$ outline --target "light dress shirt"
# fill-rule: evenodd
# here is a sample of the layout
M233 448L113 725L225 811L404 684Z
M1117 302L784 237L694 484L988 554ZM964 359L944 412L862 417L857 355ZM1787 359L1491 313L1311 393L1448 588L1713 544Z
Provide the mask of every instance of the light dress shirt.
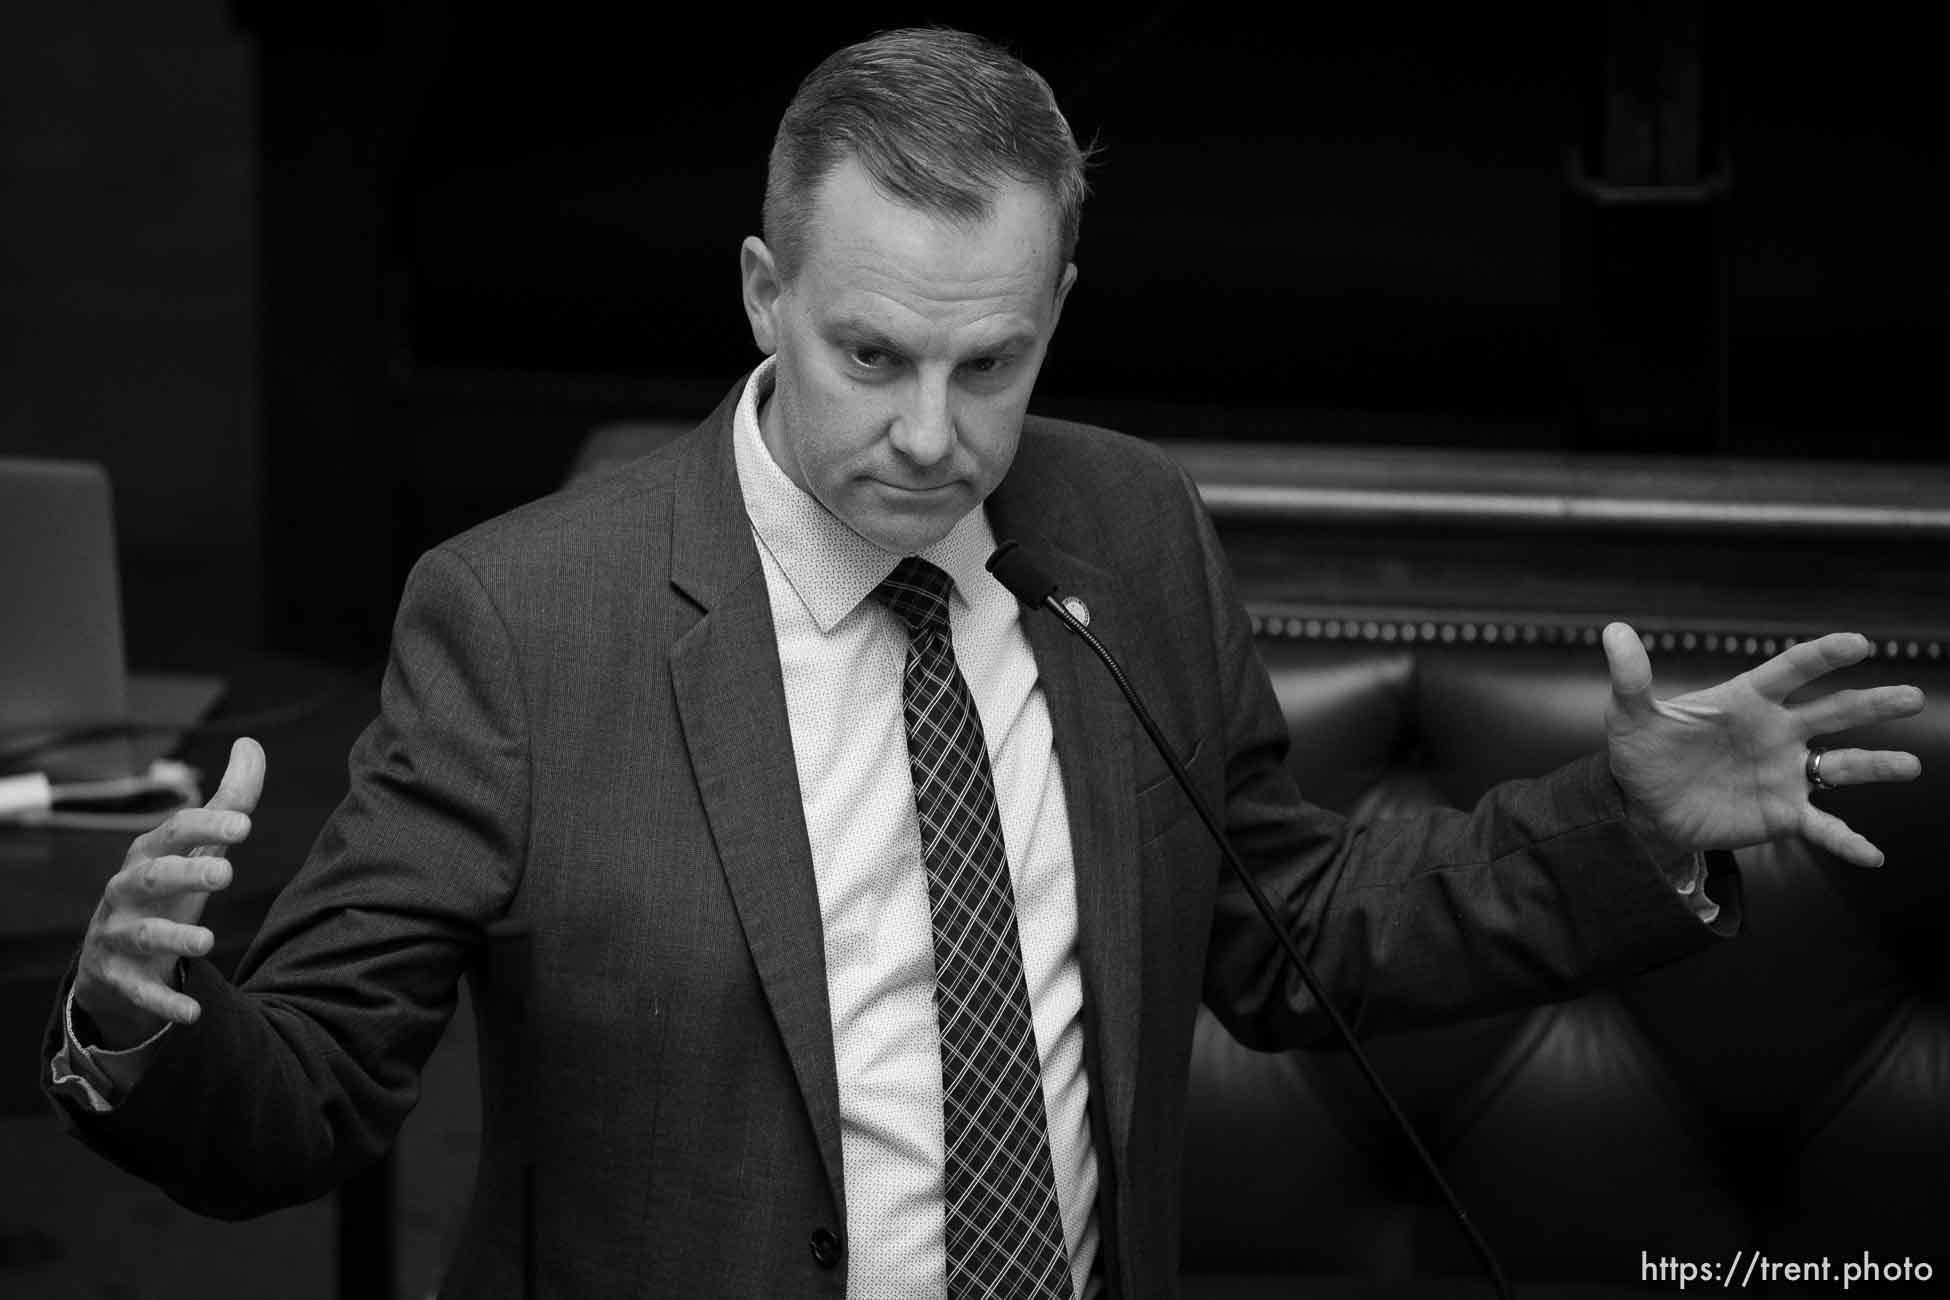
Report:
M734 416L735 463L770 597L801 797L820 903L841 1117L850 1300L942 1295L945 1287L943 1104L931 920L903 713L903 680L909 637L897 617L870 594L902 558L862 539L786 476L763 443L757 415L773 384L769 357L751 375ZM983 566L996 544L984 509L976 508L922 555L954 578L949 615L955 655L981 718L1009 866L1042 1079L1055 1186L1077 1296L1087 1296L1098 1246L1096 1161L1087 1110L1074 868L1063 785L1054 754L1051 722L1015 599Z

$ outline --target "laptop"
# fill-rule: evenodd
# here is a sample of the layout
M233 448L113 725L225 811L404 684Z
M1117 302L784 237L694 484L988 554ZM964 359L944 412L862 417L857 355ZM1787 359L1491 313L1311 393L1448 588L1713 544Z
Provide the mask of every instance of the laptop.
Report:
M97 780L139 773L180 739L170 728L186 728L201 719L223 688L218 678L131 679L127 675L111 489L103 467L89 462L0 457L0 774L38 770L56 782Z

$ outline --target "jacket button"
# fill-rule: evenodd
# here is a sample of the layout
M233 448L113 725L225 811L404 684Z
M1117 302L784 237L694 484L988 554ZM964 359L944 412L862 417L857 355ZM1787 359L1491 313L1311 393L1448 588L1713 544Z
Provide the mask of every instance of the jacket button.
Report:
M842 1252L842 1245L839 1237L829 1229L823 1227L815 1230L811 1235L810 1246L813 1258L817 1265L825 1269L832 1269L839 1263Z

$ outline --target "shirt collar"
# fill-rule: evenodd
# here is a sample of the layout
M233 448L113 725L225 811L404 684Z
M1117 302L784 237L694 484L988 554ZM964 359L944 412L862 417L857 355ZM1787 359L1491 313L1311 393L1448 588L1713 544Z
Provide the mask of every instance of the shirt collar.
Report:
M736 409L733 424L734 453L739 481L753 532L822 633L831 633L891 572L901 558L859 536L786 475L763 442L757 413L772 392L775 361L767 356L750 375ZM966 605L979 584L993 581L984 565L995 544L985 509L978 507L964 516L947 536L918 554L941 568L956 582L952 600Z

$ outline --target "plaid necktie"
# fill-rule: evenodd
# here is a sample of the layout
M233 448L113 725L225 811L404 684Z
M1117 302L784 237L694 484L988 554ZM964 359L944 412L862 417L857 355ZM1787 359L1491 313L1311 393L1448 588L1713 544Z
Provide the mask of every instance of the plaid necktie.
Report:
M953 654L948 619L949 575L928 562L908 556L874 594L905 623L910 639L904 679L904 713L932 919L944 1097L947 1298L1064 1298L1073 1295L1066 1249L1054 1188L1039 1064L1016 924L1014 899L980 718Z

